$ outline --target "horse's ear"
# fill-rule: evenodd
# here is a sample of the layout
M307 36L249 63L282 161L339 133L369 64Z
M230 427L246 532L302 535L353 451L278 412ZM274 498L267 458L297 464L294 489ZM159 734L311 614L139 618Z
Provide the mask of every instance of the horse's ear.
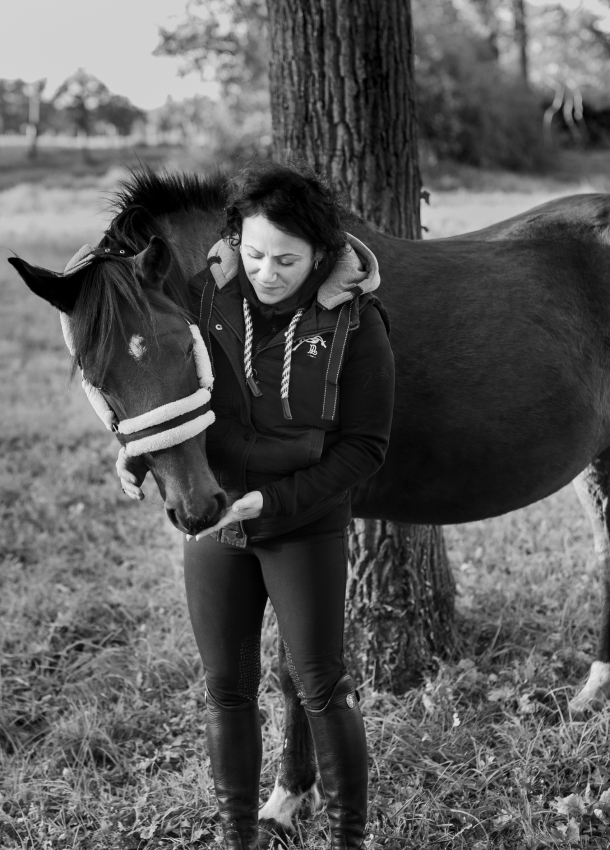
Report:
M73 309L82 285L82 278L86 268L81 269L68 275L58 273L30 264L18 257L12 257L7 260L17 271L32 292L47 301L62 312L70 313Z
M148 245L145 249L135 256L136 273L142 286L160 290L168 275L172 261L171 250L164 240L156 236L152 236Z

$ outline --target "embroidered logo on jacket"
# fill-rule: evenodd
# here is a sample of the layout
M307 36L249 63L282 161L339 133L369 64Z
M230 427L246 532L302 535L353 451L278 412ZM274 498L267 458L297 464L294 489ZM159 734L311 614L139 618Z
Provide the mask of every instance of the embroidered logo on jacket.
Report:
M370 381L372 379L389 378L390 376L387 370L385 368L379 372L367 372L364 376L364 386L366 387Z
M318 353L317 345L321 344L323 348L326 348L326 343L322 337L318 335L313 337L301 339L293 346L292 352L294 353L301 344L306 343L309 345L309 349L306 354L311 357L316 357Z

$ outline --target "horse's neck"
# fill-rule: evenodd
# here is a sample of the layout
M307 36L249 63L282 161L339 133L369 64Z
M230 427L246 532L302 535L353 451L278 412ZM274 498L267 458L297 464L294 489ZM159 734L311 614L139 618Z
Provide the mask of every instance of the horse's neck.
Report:
M194 210L190 212L165 216L159 222L165 237L173 249L178 260L185 281L189 280L206 266L208 252L218 239L219 222L218 217L210 213Z

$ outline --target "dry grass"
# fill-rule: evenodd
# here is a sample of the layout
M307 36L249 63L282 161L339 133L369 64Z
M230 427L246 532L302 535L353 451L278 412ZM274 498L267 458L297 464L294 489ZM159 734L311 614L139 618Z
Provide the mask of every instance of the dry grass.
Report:
M38 850L214 847L216 834L204 726L205 714L200 664L187 619L181 580L180 535L171 529L151 488L143 505L123 499L113 473L115 449L77 388L67 386L67 359L55 313L24 291L6 263L0 264L0 314L1 565L0 848ZM600 584L593 565L590 529L570 488L541 503L499 519L445 530L457 579L462 661L442 667L425 686L402 697L366 692L364 706L371 753L370 848L482 848L609 847L610 843L610 760L607 747L610 711L583 722L570 722L564 709L593 657L600 610ZM90 189L56 188L49 194L20 188L0 195L0 210L30 217L31 228L16 232L10 218L0 231L0 246L8 233L25 258L58 269L89 235L98 201ZM271 788L283 737L271 622L264 638L262 705L265 722L264 794ZM439 234L460 229L465 199L490 220L508 215L496 190L478 187L466 195L438 192L433 198ZM525 209L545 194L544 185L503 195L510 208ZM324 817L300 825L304 847L324 847ZM66 231L65 218L74 215L72 232ZM39 211L49 212L42 226Z

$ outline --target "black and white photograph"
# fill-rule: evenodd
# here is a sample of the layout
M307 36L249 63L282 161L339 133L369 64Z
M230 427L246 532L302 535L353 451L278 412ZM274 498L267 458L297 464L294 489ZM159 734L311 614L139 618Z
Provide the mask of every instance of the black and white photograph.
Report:
M610 831L610 0L4 0L0 5L0 850L609 850Z

